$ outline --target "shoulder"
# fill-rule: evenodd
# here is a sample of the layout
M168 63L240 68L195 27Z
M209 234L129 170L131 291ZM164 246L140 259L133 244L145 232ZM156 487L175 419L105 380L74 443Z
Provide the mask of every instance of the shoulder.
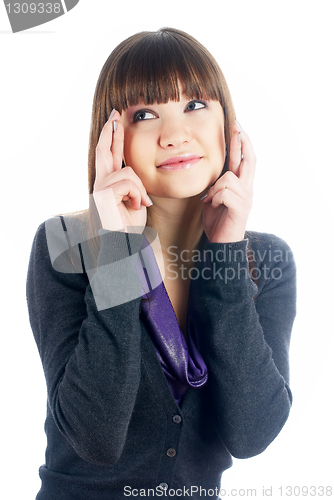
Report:
M83 268L80 253L80 244L89 239L87 225L87 212L74 213L76 214L58 215L50 218L43 222L37 229L33 244L32 251L36 256L45 260L50 260L54 270L63 273L83 273Z
M64 214L55 215L47 219L41 223L37 229L36 233L35 238L42 238L46 235L57 237L65 232L69 232L74 235L84 234L87 232L87 228L88 216L87 211L83 211L83 212Z
M258 249L258 250L262 249L266 249L268 250L272 248L276 250L288 251L292 256L292 251L290 247L286 241L276 235L270 233L266 233L251 231L246 231L246 236L249 241L249 247Z
M293 262L294 260L292 249L290 247L283 239L273 234L256 232L252 231L247 231L246 236L248 240L248 249L249 255L253 261L258 263L265 262Z
M257 282L260 289L270 283L278 284L282 285L285 282L295 282L296 269L293 251L285 240L273 234L256 232L252 231L247 231L246 236L248 240L248 259L250 263L250 267L252 276Z
M87 230L88 216L87 211L70 214L64 214L56 215L48 219L42 223L40 227L45 226L45 231L51 235L56 234L67 232L71 235L74 240L79 240L82 236L87 234Z

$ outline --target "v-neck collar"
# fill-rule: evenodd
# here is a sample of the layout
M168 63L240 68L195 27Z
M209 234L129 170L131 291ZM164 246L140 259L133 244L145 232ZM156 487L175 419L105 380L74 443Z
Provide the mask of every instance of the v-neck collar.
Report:
M141 252L141 262L142 266L141 276L143 288L147 292L142 296L141 311L141 317L150 335L162 368L175 399L179 403L189 387L198 388L203 386L207 381L208 375L207 368L204 361L191 337L191 332L188 332L188 346L185 340L184 335L178 323L175 312L161 276L152 248L148 244Z

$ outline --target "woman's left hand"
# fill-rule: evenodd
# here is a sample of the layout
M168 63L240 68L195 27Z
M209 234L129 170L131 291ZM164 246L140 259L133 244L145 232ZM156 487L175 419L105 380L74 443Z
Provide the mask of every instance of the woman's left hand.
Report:
M248 136L244 131L240 131L236 124L233 124L231 141L229 170L221 177L216 182L209 190L206 197L203 201L204 205L203 210L203 223L205 232L211 243L224 243L235 242L243 240L245 232L247 220L252 206L253 184L256 160L252 146Z

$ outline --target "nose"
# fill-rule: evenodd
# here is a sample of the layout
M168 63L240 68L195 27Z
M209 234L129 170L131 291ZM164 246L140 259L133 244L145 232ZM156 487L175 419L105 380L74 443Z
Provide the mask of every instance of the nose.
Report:
M163 124L160 135L160 146L164 148L172 148L179 149L183 144L187 144L191 139L191 133L189 129L184 122L180 119L166 119Z

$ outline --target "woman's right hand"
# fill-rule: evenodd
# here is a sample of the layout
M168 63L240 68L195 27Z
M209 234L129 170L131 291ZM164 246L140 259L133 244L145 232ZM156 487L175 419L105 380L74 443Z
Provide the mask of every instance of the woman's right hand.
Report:
M147 216L146 207L153 205L141 180L135 173L132 168L127 166L122 168L123 151L124 141L124 128L119 120L120 115L117 110L109 119L103 128L96 149L95 163L96 171L96 176L94 186L93 195L103 228L111 231L142 232L146 224Z

